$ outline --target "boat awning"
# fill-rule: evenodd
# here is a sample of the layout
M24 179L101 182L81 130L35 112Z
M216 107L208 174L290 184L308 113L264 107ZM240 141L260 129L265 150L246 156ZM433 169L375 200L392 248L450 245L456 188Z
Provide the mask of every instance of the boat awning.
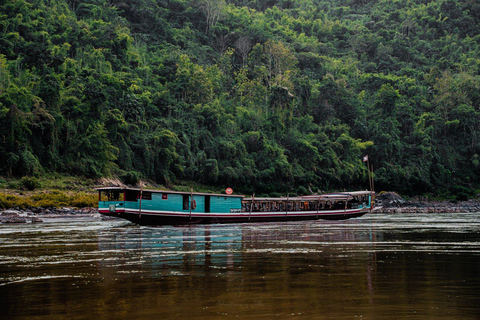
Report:
M260 202L264 201L266 202L285 201L283 202L290 201L294 202L297 201L321 201L344 200L348 200L353 198L352 196L348 195L326 196L322 195L320 196L312 196L290 197L278 197L276 198L264 197L245 198L242 200L247 201L256 201Z
M274 198L270 197L248 197L250 198L245 198L242 200L247 201L270 201L300 201L303 199L300 197L278 197Z
M260 202L264 201L267 202L272 201L270 202L281 201L332 201L349 200L356 196L367 195L373 193L370 191L355 191L353 192L347 192L326 194L316 195L311 195L292 197L275 197L277 198L269 197L251 197L242 199L245 201L256 201Z
M102 188L97 188L94 190L101 191L117 190L122 190L127 188L124 187L100 187Z

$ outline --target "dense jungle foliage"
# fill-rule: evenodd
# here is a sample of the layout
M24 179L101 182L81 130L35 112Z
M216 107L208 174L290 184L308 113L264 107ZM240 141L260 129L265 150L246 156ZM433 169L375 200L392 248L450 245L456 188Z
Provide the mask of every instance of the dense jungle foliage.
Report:
M431 193L469 197L480 185L480 4L474 0L48 0L3 0L0 7L0 175L22 177L55 172L92 178L115 175L133 179L140 177L168 186L185 180L216 186L229 186L240 192L275 193L296 192L306 194L320 190L368 188L367 170L361 156L368 154L375 171L375 188L414 194Z

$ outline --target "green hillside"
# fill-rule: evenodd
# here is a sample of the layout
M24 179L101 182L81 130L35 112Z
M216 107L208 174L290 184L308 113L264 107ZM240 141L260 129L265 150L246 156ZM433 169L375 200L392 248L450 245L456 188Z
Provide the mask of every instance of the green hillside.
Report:
M367 171L361 157L368 154L375 171L377 190L394 190L409 194L455 195L459 200L474 195L480 184L480 5L475 0L329 0L256 0L250 1L194 0L5 0L0 3L0 175L7 177L37 176L52 173L98 178L107 176L142 177L168 186L184 180L215 186L229 186L246 193L308 193L320 190L368 188Z

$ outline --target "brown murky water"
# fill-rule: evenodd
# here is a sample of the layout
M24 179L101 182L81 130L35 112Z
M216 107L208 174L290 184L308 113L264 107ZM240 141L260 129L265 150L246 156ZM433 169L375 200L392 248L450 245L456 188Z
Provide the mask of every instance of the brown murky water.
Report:
M167 319L258 318L337 319L480 319L480 214L371 215L345 221L320 221L261 224L143 227L120 221L105 221L80 219L54 220L42 224L0 225L0 319Z

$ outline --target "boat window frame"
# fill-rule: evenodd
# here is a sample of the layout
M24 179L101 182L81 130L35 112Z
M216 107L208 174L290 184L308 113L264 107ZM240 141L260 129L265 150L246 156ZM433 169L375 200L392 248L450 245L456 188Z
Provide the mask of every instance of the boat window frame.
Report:
M144 200L152 200L152 192L144 191L142 191L141 195L141 199Z
M183 210L189 210L190 208L190 195L186 194L182 195L183 197L183 202L182 200L183 205L182 206Z

